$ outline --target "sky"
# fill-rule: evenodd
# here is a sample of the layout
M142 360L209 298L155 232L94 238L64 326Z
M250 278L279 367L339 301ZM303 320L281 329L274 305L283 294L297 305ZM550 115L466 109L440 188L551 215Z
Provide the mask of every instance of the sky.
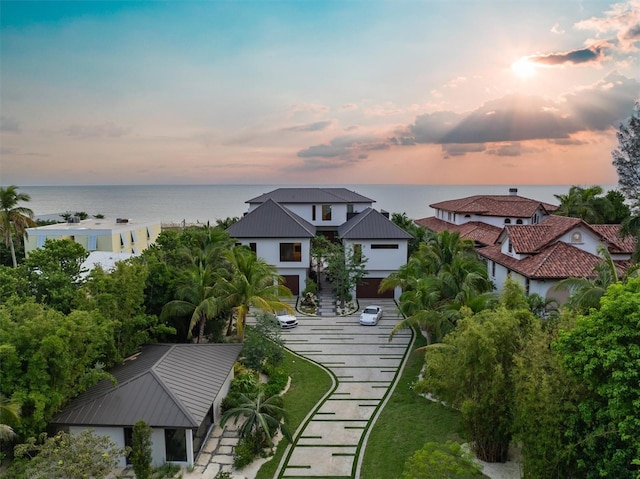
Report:
M640 0L621 2L558 0L328 0L126 1L0 1L0 185L185 184L552 184L609 185L618 182L610 152L618 146L616 131L631 116L640 92Z

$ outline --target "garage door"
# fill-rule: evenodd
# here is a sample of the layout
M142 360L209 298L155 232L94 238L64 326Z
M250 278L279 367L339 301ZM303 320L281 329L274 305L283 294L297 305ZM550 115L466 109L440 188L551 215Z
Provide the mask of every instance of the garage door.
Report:
M356 287L356 296L359 298L394 298L394 290L392 289L386 291L382 293L378 292L379 285L383 278L364 278L361 284Z
M300 295L299 294L300 290L299 279L298 275L283 275L284 283L285 286L289 288L294 296Z

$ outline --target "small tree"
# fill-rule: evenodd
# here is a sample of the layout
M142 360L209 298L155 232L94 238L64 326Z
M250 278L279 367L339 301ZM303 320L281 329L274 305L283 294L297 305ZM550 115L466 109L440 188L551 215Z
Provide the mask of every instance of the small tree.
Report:
M132 438L131 461L134 472L137 479L150 479L152 470L151 464L152 460L152 453L151 428L144 420L139 420L133 425Z
M327 257L328 269L327 273L340 302L340 307L344 308L346 300L351 299L351 295L357 284L359 284L366 273L365 266L368 259L360 253L355 251L353 247L345 247L342 245L334 245L330 250Z
M61 432L52 437L45 437L43 444L36 444L35 438L31 438L25 443L15 447L15 457L30 459L25 468L25 476L31 479L82 479L90 477L97 479L106 478L118 464L121 456L125 454L125 450L119 447L107 436L96 435L90 430L86 430L77 435ZM17 461L19 466L21 461Z
M627 125L621 124L617 135L619 146L612 152L613 162L619 177L618 182L620 189L630 202L633 210L633 215L638 215L640 207L640 102L636 102L635 107L635 111L632 115Z
M245 366L256 371L262 371L266 363L276 366L280 364L284 358L283 341L281 337L281 328L278 322L272 315L265 313L259 313L256 317L256 326L247 326L242 353L243 361Z
M406 461L401 479L444 479L467 478L471 475L477 474L481 476L479 466L475 464L469 454L465 452L459 444L448 440L445 444L434 442L429 442L425 444L423 448L417 451Z

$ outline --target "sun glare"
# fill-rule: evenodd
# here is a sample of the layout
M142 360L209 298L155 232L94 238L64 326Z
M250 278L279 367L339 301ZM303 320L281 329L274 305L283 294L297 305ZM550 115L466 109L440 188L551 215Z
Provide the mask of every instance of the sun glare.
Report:
M536 71L536 66L525 57L523 57L512 64L511 68L514 74L519 77L525 79L530 77L534 75Z

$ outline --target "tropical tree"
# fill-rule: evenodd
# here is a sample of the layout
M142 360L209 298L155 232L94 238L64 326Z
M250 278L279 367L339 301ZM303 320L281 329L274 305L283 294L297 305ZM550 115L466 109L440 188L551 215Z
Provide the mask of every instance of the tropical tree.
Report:
M454 328L463 311L478 312L492 305L496 298L491 292L492 286L488 279L485 265L478 259L472 241L460 238L459 234L445 231L428 235L426 242L421 244L418 250L400 270L384 279L380 289L389 289L399 286L403 289L399 304L405 319L399 322L392 331L391 337L401 329L417 326L425 331L429 342L437 341Z
M236 330L239 337L243 337L246 318L251 307L270 312L284 309L291 311L291 307L281 301L280 297L292 297L291 291L282 284L282 279L277 273L276 268L255 255L251 250L243 246L236 246L222 252L226 265L227 273L224 277L220 277L216 286L221 304L231 309L236 319Z
M574 185L569 188L568 194L554 195L560 204L554 214L561 216L579 218L590 224L602 224L612 215L613 207L608 197L602 195L604 189L600 186L593 186L585 188Z
M265 443L269 446L273 446L273 435L279 429L285 438L293 442L290 432L284 423L281 422L281 418L286 419L286 411L278 404L282 399L277 395L266 398L264 392L260 390L252 397L242 393L240 396L240 405L227 411L221 418L220 426L224 427L229 420L233 418L236 425L241 418L243 421L239 431L240 437L244 438L256 433L260 435Z
M35 226L33 219L34 212L27 207L19 206L19 202L26 202L30 201L30 196L24 193L17 193L18 186L12 185L5 188L0 188L0 230L3 234L5 239L5 243L10 249L12 258L13 266L17 267L17 262L13 237L19 238L27 235L26 228Z
M571 330L560 333L558 341L553 346L561 356L562 363L569 376L588 390L588 394L579 403L566 431L567 435L573 439L579 470L586 478L611 477L626 479L636 479L639 470L637 462L640 457L640 421L638 417L638 405L640 401L640 328L640 278L631 278L627 281L611 285L602 298L600 309L578 317L576 326ZM631 465L636 460L636 466Z
M320 234L311 239L311 243L310 254L312 259L315 263L316 269L315 274L318 287L320 287L320 278L321 268L331 250L332 244L326 236Z
M152 471L152 428L144 420L139 420L133 425L132 434L132 441L130 458L136 479L150 479Z
M426 229L415 224L415 222L404 213L393 213L391 216L391 221L411 235L413 237L409 240L408 247L408 255L411 256L419 247L420 243L426 239L427 234Z
M345 302L351 299L353 291L360 282L366 273L365 266L368 260L361 252L350 246L345 247L341 244L334 244L329 249L326 257L327 265L327 275L338 297L341 309L345 307Z
M612 151L613 162L612 162L618 173L618 183L621 190L631 204L634 216L640 214L640 104L639 100L635 105L634 111L627 125L621 124L617 134L618 142L618 148Z

